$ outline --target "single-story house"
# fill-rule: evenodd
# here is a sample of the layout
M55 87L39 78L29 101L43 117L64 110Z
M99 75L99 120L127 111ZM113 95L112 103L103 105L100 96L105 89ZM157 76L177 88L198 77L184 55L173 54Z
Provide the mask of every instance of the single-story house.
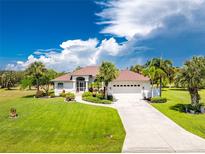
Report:
M93 82L94 82L99 71L99 67L97 66L88 66L72 72L56 78L51 81L54 82L54 87L55 95L58 96L63 91L68 92L72 92L76 93L81 92L88 91L88 85ZM145 93L150 93L151 89L150 79L138 73L133 72L128 70L121 70L117 78L108 85L108 94L112 95L119 94L141 94L145 95Z

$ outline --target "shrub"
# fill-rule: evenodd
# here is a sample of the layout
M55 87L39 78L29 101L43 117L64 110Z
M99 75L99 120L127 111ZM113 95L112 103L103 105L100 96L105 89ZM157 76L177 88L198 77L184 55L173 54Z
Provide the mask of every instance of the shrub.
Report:
M107 99L111 101L113 101L113 96L112 95L108 95Z
M111 104L112 102L113 101L103 99L99 99L98 97L89 96L87 97L83 97L83 100L95 103L106 104Z
M69 92L67 93L66 94L66 101L73 101L75 98L75 94L70 92Z
M93 91L92 94L93 97L96 97L97 93L98 92Z
M104 99L104 94L100 93L98 93L97 92L96 97L100 99Z
M61 93L60 94L61 97L66 97L66 93L63 92Z
M35 96L37 98L45 96L45 93L43 91L39 90L39 92L38 90Z
M49 90L48 94L49 93L50 94L54 93L54 90L53 89Z
M111 100L107 100L103 99L104 100L100 100L100 103L105 104L111 104L113 102Z
M82 95L82 97L86 97L94 95L91 93L93 92L84 92Z
M204 104L202 103L197 104L199 105L193 106L191 104L187 104L185 107L185 112L189 112L192 113L190 112L197 113L203 113L205 112L201 110L205 110L201 108L204 108Z
M162 97L157 96L152 98L151 97L151 102L154 103L164 103L168 100L167 99Z
M54 98L55 96L55 94L53 93L51 93L49 94L50 98Z
M83 97L83 100L95 103L99 103L100 99L96 97L90 96L86 96L88 97Z

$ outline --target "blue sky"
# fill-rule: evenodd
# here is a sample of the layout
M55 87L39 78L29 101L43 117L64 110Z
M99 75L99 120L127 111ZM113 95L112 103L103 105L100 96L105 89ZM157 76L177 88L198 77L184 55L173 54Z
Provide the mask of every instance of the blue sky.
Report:
M205 55L205 0L157 0L153 1L149 0L145 1L141 0L125 1L121 0L117 1L113 0L107 1L75 0L0 0L0 69L11 69L20 70L24 69L32 62L38 60L43 62L47 67L55 69L59 71L69 71L77 66L94 65L98 64L105 60L113 61L118 67L125 68L134 64L142 64L152 57L161 57L173 60L174 65L178 66L182 65L185 60L195 55Z

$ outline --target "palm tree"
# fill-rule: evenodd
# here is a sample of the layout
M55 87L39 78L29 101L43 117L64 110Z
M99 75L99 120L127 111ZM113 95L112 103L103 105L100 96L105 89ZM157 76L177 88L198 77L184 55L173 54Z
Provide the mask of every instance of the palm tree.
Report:
M106 100L107 98L107 90L109 82L113 81L118 75L118 70L113 63L109 62L102 62L101 67L100 65L99 73L97 77L98 77L98 80L102 81L104 84L104 93Z
M167 76L169 84L170 89L172 84L173 84L175 76L177 71L176 67L172 67L172 66L168 68L166 72L167 72Z
M45 72L40 79L40 85L41 89L43 89L44 90L46 95L50 94L49 93L49 90L50 80L56 78L57 76L57 72L52 69L47 69L49 70L45 70Z
M41 62L35 62L31 64L30 65L27 69L26 71L28 75L32 76L32 77L35 81L36 86L37 90L37 94L39 91L40 83L40 79L44 74L46 70L45 65Z
M200 96L198 92L199 88L205 86L205 57L194 57L190 60L186 61L183 67L179 72L176 77L176 81L181 87L188 88L189 93L191 97L191 104L194 108L195 107L199 104L200 98Z
M166 77L166 74L162 69L155 66L150 65L150 66L144 69L143 72L144 75L149 77L151 81L152 91L152 98L153 96L153 89L154 83L156 83L160 78L160 84L162 81L162 77ZM161 95L161 85L160 87L160 97Z
M163 60L159 58L154 58L150 61L149 61L145 64L145 68L143 72L145 75L149 76L152 81L152 87L153 85L153 84L158 82L159 80L160 88L160 97L162 93L162 80L167 78L168 74L169 71L168 71L172 66L172 62L168 60Z
M138 73L142 73L143 69L143 66L138 64L134 65L136 66L131 66L130 71L132 71Z

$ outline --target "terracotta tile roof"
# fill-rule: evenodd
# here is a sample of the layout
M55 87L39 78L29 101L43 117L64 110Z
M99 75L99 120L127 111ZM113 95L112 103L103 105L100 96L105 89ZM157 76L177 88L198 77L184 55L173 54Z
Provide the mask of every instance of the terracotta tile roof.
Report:
M128 70L122 70L121 72L120 70L119 76L113 81L149 81L150 79L149 78L142 75L138 73L133 72Z
M85 75L89 75L96 76L97 72L98 74L99 68L98 66L88 66L86 67L85 67L79 70L72 72L74 73L69 73L56 78L57 79L50 80L53 81L72 81L71 78L72 75L81 76ZM149 78L142 75L138 73L135 73L131 71L127 70L122 70L121 72L120 70L119 76L113 81L147 81L151 80Z
M71 74L69 73L64 75L63 75L56 78L50 81L72 81L71 78Z
M98 66L88 66L83 68L73 72L72 75L89 75L96 76L97 72L98 74L99 68Z

